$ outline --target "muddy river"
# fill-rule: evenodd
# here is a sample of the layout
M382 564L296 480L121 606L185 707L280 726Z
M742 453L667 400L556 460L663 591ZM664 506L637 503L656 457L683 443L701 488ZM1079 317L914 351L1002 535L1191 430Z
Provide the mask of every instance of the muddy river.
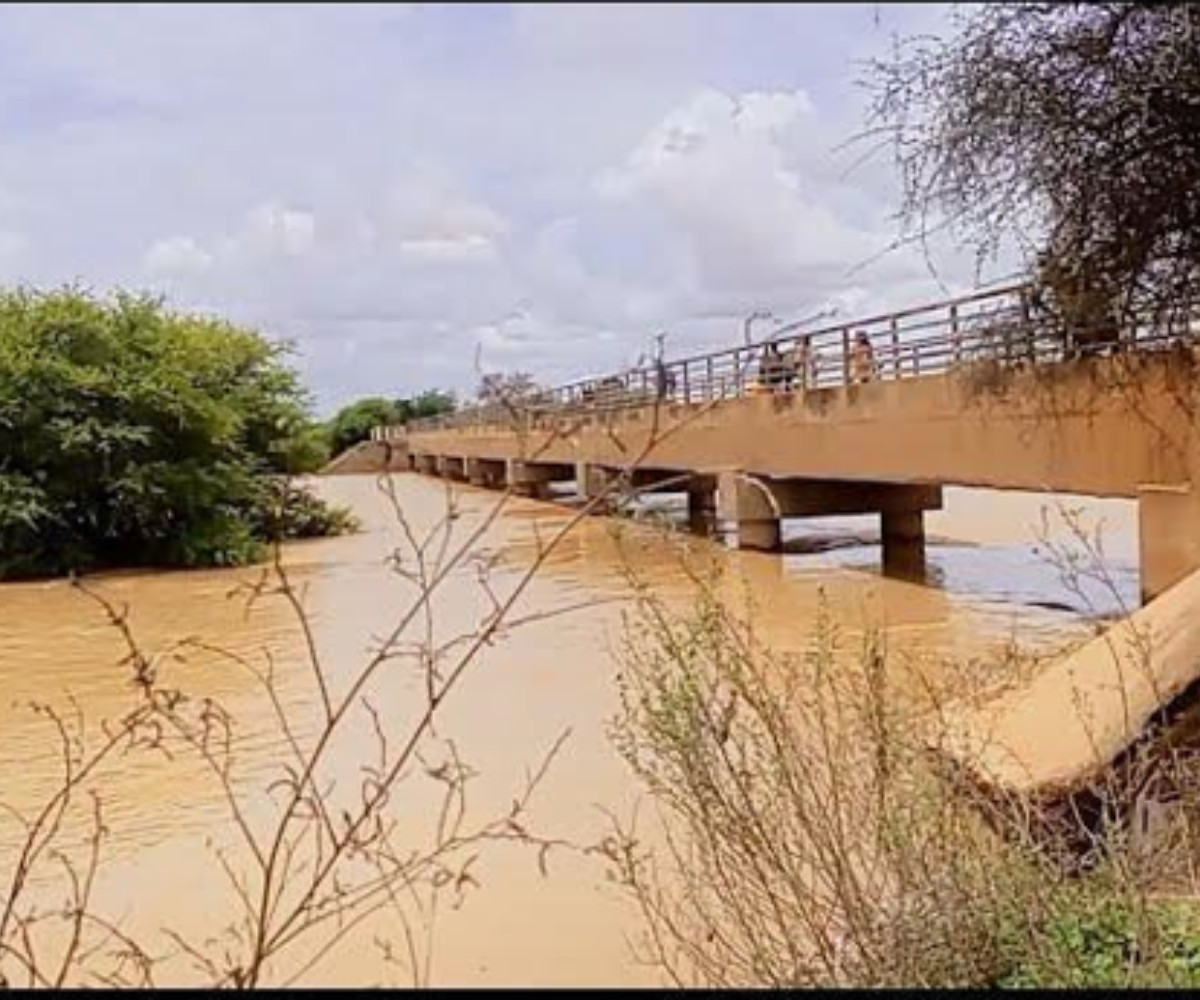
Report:
M547 558L513 613L527 621L487 648L448 703L439 728L477 772L468 808L481 818L503 808L550 747L569 731L532 805L531 820L540 834L591 844L608 832L608 813L629 814L640 795L605 732L616 705L614 679L630 570L684 606L691 589L680 559L707 560L751 598L756 631L773 649L800 649L821 606L851 637L866 628L885 628L898 677L999 660L1010 645L1042 653L1091 633L1097 622L1137 599L1133 504L948 490L945 510L927 517L929 578L924 585L882 579L871 519L830 519L786 526L789 555L746 554L630 521L587 518ZM433 984L621 985L658 982L655 971L636 962L627 940L639 930L635 913L606 879L602 860L566 851L551 853L546 876L525 846L505 844L485 848L474 871L480 883L457 909L447 903L437 914L428 968ZM93 580L98 592L128 611L137 642L181 688L218 701L237 722L239 783L269 785L287 751L271 706L256 680L234 660L273 665L279 698L302 736L316 719L305 643L292 610L278 597L247 601L260 570L108 574ZM64 581L0 585L0 801L28 813L55 787L60 757L46 722L28 705L46 703L92 728L126 710L132 697L124 641L96 604ZM211 847L228 823L220 791L195 768L136 751L114 759L102 782L108 841L95 899L122 929L153 937L164 925L200 941L237 906ZM405 540L373 476L322 480L320 491L357 511L365 530L355 536L292 545L284 559L311 618L313 642L335 689L364 661L411 599L412 587L388 565L388 554ZM414 632L444 641L472 631L491 608L490 590L505 593L571 512L548 504L515 500L484 534L475 556L452 573ZM323 984L403 983L406 977L363 932L305 976ZM1079 549L1062 516L1074 508L1090 533L1099 530L1110 580L1065 581L1053 553L1059 544ZM445 485L405 474L393 480L410 531L424 538L446 513ZM459 488L452 541L460 540L488 514L494 495ZM381 706L403 706L423 697L414 671L396 670L374 693ZM0 817L0 875L9 870L18 827L8 815ZM343 752L369 754L370 732ZM180 982L192 975L178 958Z

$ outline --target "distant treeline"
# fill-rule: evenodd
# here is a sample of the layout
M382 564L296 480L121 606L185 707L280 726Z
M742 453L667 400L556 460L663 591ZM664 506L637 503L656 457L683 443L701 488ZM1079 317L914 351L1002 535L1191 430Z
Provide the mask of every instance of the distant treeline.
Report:
M362 441L368 439L374 426L397 424L453 411L456 407L456 400L452 394L438 390L429 390L411 398L394 400L381 397L368 397L360 399L341 409L326 425L331 455L336 455Z

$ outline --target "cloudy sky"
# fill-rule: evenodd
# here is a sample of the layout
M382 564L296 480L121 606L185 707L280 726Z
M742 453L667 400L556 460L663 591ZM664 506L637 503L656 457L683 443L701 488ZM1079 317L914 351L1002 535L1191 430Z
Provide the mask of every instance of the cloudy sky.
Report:
M835 304L843 315L908 303L971 283L971 263L948 251L938 258L940 286L917 253L880 254L895 237L896 184L887 157L850 170L862 150L838 148L863 125L862 60L888 49L894 34L939 30L946 11L923 5L341 5L0 7L0 282L78 283L100 290L116 285L160 292L175 306L215 311L297 342L300 366L325 411L361 394L403 395L431 386L470 389L479 370L525 369L550 382L631 363L665 329L671 355L733 341L751 309L793 319Z

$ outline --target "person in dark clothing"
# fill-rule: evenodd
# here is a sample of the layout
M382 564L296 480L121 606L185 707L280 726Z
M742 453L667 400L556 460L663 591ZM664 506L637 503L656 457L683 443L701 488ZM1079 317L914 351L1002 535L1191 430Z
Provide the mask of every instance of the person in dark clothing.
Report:
M775 389L783 384L785 377L785 362L777 344L769 341L764 347L760 362L760 379L763 384L771 389Z
M659 356L654 360L656 397L660 401L665 401L672 395L675 387L675 380L673 372L667 366L663 358Z

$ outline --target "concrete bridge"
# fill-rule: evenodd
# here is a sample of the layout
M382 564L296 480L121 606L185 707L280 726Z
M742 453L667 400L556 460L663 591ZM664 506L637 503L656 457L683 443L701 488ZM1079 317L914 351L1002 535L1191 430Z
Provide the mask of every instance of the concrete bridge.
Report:
M1196 317L1172 325L1133 323L1119 330L1070 330L1038 313L1025 289L1017 285L810 332L785 328L772 337L777 356L760 344L696 356L588 380L398 428L377 428L373 448L388 445L396 467L533 496L546 496L552 483L571 482L582 497L596 497L618 481L634 489L686 492L692 530L711 531L718 518L735 523L739 546L767 550L780 546L780 518L852 514L879 514L885 572L919 576L924 566L924 511L940 508L944 485L1130 498L1139 504L1142 598L1147 601L1200 566L1200 380Z

